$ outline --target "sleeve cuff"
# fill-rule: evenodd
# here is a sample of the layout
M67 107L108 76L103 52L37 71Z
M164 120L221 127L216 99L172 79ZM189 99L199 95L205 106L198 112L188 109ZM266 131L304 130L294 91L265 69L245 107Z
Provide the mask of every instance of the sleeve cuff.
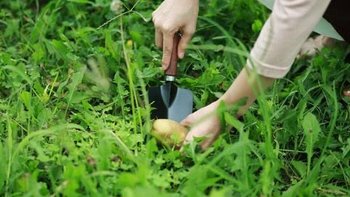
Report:
M247 64L247 68L256 73L265 77L277 79L284 78L290 70L291 66L287 67L283 67L271 65L263 62L254 57L254 56L252 53L247 60L246 66Z

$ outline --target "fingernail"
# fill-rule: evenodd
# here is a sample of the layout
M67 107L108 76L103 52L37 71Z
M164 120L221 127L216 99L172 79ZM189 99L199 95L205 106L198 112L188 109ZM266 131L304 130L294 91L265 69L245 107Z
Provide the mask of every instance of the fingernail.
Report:
M182 59L184 58L184 52L180 52L179 54L179 58Z
M167 67L164 63L162 66L163 71L164 70L168 69L167 68Z

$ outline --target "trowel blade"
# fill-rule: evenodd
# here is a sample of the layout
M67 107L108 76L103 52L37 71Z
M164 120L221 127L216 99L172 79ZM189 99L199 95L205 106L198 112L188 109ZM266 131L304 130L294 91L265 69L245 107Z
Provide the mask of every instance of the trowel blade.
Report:
M151 87L149 90L149 101L153 109L151 113L151 119L170 119L179 122L185 118L192 113L193 107L193 95L191 91L186 89L176 87L172 82L166 82L165 84L159 87Z

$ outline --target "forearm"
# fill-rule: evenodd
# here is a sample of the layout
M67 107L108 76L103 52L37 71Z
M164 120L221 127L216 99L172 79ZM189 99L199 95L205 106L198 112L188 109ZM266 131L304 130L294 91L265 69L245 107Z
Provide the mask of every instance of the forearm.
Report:
M252 73L249 73L249 72L245 67L240 73L236 79L234 81L230 87L225 93L219 100L224 102L229 105L232 105L244 98L246 98L246 104L240 108L237 115L240 116L244 114L250 106L256 99L259 93L263 91L272 85L275 80L275 79L266 77Z

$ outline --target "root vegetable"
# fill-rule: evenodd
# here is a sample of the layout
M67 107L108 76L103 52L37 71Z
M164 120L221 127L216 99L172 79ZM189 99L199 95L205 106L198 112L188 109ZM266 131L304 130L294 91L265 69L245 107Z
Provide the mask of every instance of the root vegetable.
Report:
M185 127L181 125L177 122L172 120L166 119L157 119L159 120L155 120L153 124L152 135L156 137L159 141L165 145L170 146L181 146L182 142L184 141L188 131Z

